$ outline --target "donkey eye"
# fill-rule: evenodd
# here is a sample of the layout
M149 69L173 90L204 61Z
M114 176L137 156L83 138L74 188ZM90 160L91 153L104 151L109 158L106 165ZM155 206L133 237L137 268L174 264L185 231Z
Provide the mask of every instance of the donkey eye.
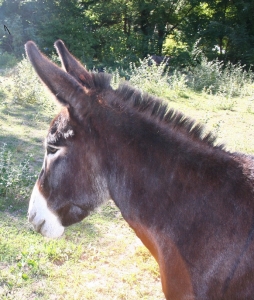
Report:
M47 154L55 154L59 149L58 148L54 148L50 146L47 146Z

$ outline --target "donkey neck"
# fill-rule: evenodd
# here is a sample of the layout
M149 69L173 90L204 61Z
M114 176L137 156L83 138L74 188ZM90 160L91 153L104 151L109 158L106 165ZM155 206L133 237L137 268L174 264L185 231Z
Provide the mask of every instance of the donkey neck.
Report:
M180 129L170 128L156 125L144 119L132 120L126 115L122 115L120 120L114 123L119 125L114 129L115 135L113 136L106 132L107 140L107 144L106 148L110 149L108 154L109 176L109 184L111 196L119 208L126 219L135 219L139 222L144 222L148 219L151 225L151 218L157 221L156 214L161 214L170 213L171 207L177 207L184 197L179 201L176 197L177 192L183 194L183 188L187 194L201 192L204 183L209 180L208 176L215 180L217 175L224 178L223 174L217 174L216 169L219 171L224 168L226 172L231 160L230 155L220 148L211 146L200 140L195 140ZM195 189L192 188L195 181ZM146 218L149 213L151 216Z
M119 132L112 138L117 140L117 144L108 143L109 154L109 186L110 194L125 219L159 263L164 292L168 299L184 299L176 293L180 291L191 296L187 299L194 299L194 290L198 291L198 285L194 281L202 283L199 270L206 268L207 276L210 276L209 270L213 267L210 263L221 261L221 256L231 267L238 258L237 253L228 259L228 248L220 241L226 237L239 248L236 252L240 252L244 245L244 240L248 238L249 228L253 221L253 207L249 207L250 188L245 184L242 159L217 147L210 146L199 141L195 141L173 130L169 132L158 132L157 128L148 123L144 126L141 134L137 122L132 130L128 129L128 135L119 121ZM218 266L218 274L221 274L222 282L229 275L226 271ZM170 288L172 283L177 277L182 285ZM211 258L210 262L205 262L208 251ZM206 239L207 245L201 244ZM194 254L191 249L198 249ZM172 263L171 268L165 267ZM219 258L218 253L222 253ZM220 284L217 289L221 289Z

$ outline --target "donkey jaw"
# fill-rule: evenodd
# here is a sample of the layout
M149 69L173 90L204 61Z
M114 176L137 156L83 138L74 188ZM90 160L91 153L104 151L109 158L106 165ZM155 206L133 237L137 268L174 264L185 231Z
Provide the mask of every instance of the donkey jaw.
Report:
M40 233L44 236L50 238L57 238L61 236L64 232L64 228L60 222L57 216L48 208L46 200L40 192L38 188L36 183L32 193L29 205L28 214L29 222L33 224L35 230Z

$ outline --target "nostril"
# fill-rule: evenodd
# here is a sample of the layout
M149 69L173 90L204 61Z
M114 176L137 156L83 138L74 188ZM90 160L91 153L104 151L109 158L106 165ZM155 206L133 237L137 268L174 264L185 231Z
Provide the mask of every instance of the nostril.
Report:
M28 215L28 219L31 224L34 219L36 215L36 213L35 211L32 215Z

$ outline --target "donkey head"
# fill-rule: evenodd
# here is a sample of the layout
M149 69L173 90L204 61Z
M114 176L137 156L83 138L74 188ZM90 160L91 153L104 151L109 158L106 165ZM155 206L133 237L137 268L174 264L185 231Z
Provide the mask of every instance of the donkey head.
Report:
M63 70L51 62L40 52L35 44L31 41L25 44L27 55L40 78L63 107L61 111L51 123L45 142L46 151L42 169L33 189L29 205L29 220L37 231L48 237L54 238L63 235L64 227L80 221L92 210L104 200L109 198L107 183L101 168L101 157L97 150L95 138L99 135L93 125L93 115L97 111L96 104L101 90L96 87L96 82L93 78L93 74L88 72L68 51L63 42L59 40L54 44L62 61ZM109 80L108 79L106 86L110 91Z

